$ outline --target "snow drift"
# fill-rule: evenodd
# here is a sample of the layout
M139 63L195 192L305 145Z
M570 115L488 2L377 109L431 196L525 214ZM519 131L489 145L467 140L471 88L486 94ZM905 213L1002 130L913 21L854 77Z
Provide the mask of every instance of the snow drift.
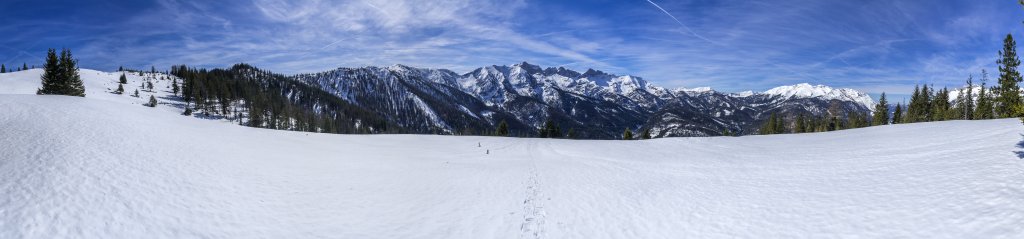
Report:
M885 126L818 134L699 138L674 138L639 141L597 141L408 135L330 135L246 128L224 122L194 119L161 109L92 98L0 94L0 238L541 238L781 238L804 237L931 238L1019 238L1024 235L1024 160L1019 159L1022 128L1017 120L961 121Z

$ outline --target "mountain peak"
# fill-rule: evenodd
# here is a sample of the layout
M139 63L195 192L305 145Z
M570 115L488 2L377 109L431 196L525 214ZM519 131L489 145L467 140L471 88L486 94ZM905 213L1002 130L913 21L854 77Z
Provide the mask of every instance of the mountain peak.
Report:
M776 87L766 91L763 94L780 96L784 98L819 98L841 100L845 100L857 102L863 105L869 109L873 108L874 101L869 95L849 88L840 88L838 89L823 85L812 85L808 83L800 83L793 85Z

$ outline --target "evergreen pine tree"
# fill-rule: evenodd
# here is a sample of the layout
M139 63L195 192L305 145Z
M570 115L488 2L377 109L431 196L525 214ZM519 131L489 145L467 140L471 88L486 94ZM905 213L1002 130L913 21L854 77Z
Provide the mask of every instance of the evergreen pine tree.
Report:
M982 83L977 96L978 99L974 111L974 119L993 119L993 99L991 91L987 86L987 72L983 69L981 81Z
M903 122L903 109L902 104L898 103L894 110L893 116L892 119L892 124L899 124Z
M172 91L174 95L178 95L180 89L176 80L176 78L172 79Z
M123 66L119 66L118 71L120 72L124 71L123 68Z
M920 91L920 87L917 85L915 85L915 89L911 96L910 102L906 105L905 122L910 123L914 123L918 116L919 109L916 109L919 104L921 92Z
M23 63L23 66L20 68L23 70L25 70L29 69L27 65L27 63Z
M931 107L932 99L932 95L933 89L929 88L927 84L922 86L921 96L920 94L919 104L917 108L919 109L918 115L918 119L915 120L915 122L925 122L929 121L932 117L932 105Z
M0 73L6 73L6 66L4 64L0 64Z
M119 78L120 85L121 84L126 84L128 83L127 80L126 76L123 72L122 74Z
M625 128L623 135L623 140L631 140L633 138L633 134L631 130L629 128Z
M134 97L138 97L140 96L138 90L136 89L132 95Z
M974 87L973 80L973 75L970 75L967 81L967 88L965 94L962 90L958 98L963 106L960 107L961 119L968 120L973 119L973 114L975 107L973 87Z
M889 119L888 110L889 105L886 98L886 94L883 92L880 97L878 104L874 108L874 114L872 117L873 120L872 125L884 125L889 123Z
M119 83L118 88L113 92L116 94L123 94L124 91L123 84Z
M931 109L930 121L941 121L945 120L949 117L950 105L948 99L948 89L944 88L944 89L938 91L936 95L932 98L931 103L932 111Z
M645 129L642 131L641 138L642 139L650 139L652 138L649 129Z
M498 125L495 133L499 136L509 136L509 131L507 122L504 120L502 120Z
M42 87L36 91L38 95L50 95L61 94L62 92L61 87L65 84L61 76L59 64L60 63L56 53L55 49L48 49L47 56L44 65L44 71L41 77Z
M60 55L58 67L60 68L61 77L64 78L64 86L62 87L64 90L64 95L85 97L85 88L78 71L77 62L73 57L70 49L63 49Z
M798 115L798 116L795 123L795 127L794 129L795 133L805 133L806 131L806 124L805 119L803 114L802 113Z
M763 135L767 135L774 134L774 127L776 124L775 113L772 113L769 117L767 121L763 124L759 130L759 134Z
M155 107L158 103L156 99L152 94L147 105L149 107Z
M995 92L991 92L996 95L995 109L998 117L1020 117L1022 112L1016 112L1022 103L1020 95L1020 89L1017 83L1021 82L1021 76L1018 69L1021 63L1016 53L1015 42L1012 37L1012 34L1008 34L1004 41L1004 47L999 53L1001 58L996 62L999 66L1000 76L998 80L998 85Z

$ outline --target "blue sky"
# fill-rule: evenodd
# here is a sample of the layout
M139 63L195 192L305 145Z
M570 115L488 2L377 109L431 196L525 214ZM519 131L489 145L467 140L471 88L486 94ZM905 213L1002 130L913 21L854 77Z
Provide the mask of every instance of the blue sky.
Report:
M446 68L462 73L481 66L526 61L544 66L564 66L582 71L590 67L618 74L637 75L664 87L710 87L723 91L763 90L776 86L806 82L855 89L876 94L884 91L899 94L909 93L915 84L927 83L939 86L960 87L969 74L979 74L982 68L994 73L996 55L1007 32L1020 38L1024 10L1013 0L865 0L861 1L817 0L691 0L545 1L523 0L486 1L476 0L392 0L308 1L255 0L199 1L162 0L152 1L40 1L4 0L0 10L0 62L10 65L41 64L46 48L70 47L86 69L112 70L121 65L147 69L153 64L162 70L175 63L221 68L241 61L282 73L314 72L344 66L390 65L399 64L432 68Z

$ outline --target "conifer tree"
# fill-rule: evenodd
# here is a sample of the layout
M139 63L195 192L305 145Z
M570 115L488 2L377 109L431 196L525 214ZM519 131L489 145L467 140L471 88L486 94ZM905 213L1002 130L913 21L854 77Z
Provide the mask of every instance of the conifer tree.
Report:
M502 120L498 125L496 131L495 130L496 135L501 136L509 136L509 131L507 122L504 120Z
M58 66L60 69L61 77L65 79L64 91L64 95L85 97L85 91L84 84L81 79L78 71L77 62L73 57L70 49L62 49L59 60Z
M173 80L172 78L172 91L174 95L178 95L180 89L176 80L178 78L174 78Z
M116 94L123 94L124 91L123 84L119 83L118 86L118 88L113 92Z
M899 124L903 122L903 114L902 105L899 103L898 103L894 110L893 116L892 119L892 124Z
M999 66L1000 76L998 80L998 85L993 93L996 95L995 110L997 113L998 117L1018 117L1022 116L1021 112L1017 112L1020 104L1022 104L1020 94L1020 89L1017 83L1021 82L1021 76L1018 69L1021 63L1016 53L1015 41L1013 39L1011 34L1007 34L1004 43L1004 47L999 53L1001 58L996 62Z
M987 86L987 73L984 69L981 74L983 74L981 80L982 83L978 93L978 100L975 107L974 114L974 119L990 119L994 118L993 111L993 99L991 91Z
M27 65L27 63L23 63L23 66L20 68L23 70L25 70L29 69Z
M919 85L915 85L914 91L911 96L910 102L906 106L906 111L905 115L906 119L905 122L909 123L913 123L918 117L919 109L916 109L920 103L921 93Z
M152 94L147 105L149 107L155 107L158 103L156 99Z
M44 70L42 77L41 75L42 87L36 93L40 95L56 94L60 92L59 89L62 83L60 79L60 75L58 65L58 58L54 49L48 49L47 56L45 62L43 66Z
M874 114L872 117L873 120L872 125L884 125L889 123L888 107L889 107L888 101L887 101L885 92L883 92L880 97L878 104L874 108Z
M973 119L973 114L975 107L973 87L974 87L973 78L973 74L967 80L967 89L961 91L961 94L959 94L958 101L963 105L959 107L960 119L969 120Z
M123 66L119 66L118 71L120 72L124 71L123 68Z
M919 102L919 106L918 119L915 120L915 122L927 122L932 118L931 114L932 108L931 104L932 102L932 98L934 89L931 88L930 89L926 83L924 86L923 84Z
M773 126L773 133L778 134L780 134L785 133L786 129L785 128L785 120L783 116L773 114L776 118L775 123Z
M576 137L576 134L574 128L570 128L566 135L566 138L573 139L577 138Z
M806 131L805 126L806 128L806 124L805 119L803 114L802 113L798 115L798 116L795 123L795 130L794 128L795 133L805 133Z
M4 64L0 64L0 73L6 73L7 69L6 71L6 66Z
M126 84L128 83L127 80L126 76L123 72L122 74L119 78L120 85L121 84Z
M930 121L941 121L945 120L949 118L950 105L948 99L948 88L944 88L938 91L936 95L932 99L931 104L932 108L930 117Z
M769 116L768 120L763 124L759 130L759 134L764 135L774 134L775 117L774 112L773 114Z
M133 94L131 95L134 97L138 97L140 96L138 91L139 90L135 89Z
M623 140L631 140L633 138L633 134L631 130L629 128L625 128L623 135Z
M642 131L641 138L642 139L650 139L652 138L649 129L645 129Z
M58 58L55 49L49 49L47 55L46 61L44 65L44 72L41 78L42 86L36 93L40 95L56 95L85 96L83 84L78 73L77 61L73 59L70 50L64 48Z

